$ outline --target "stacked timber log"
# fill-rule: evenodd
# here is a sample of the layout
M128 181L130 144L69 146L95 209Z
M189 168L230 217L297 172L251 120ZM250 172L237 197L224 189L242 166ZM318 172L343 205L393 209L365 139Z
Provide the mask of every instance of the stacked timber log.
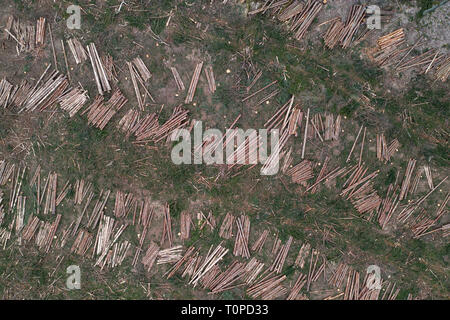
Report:
M192 224L193 224L191 216L188 212L184 211L182 211L180 217L180 238L183 240L188 240L190 236L190 229Z
M400 201L406 198L407 195L411 188L411 178L416 164L416 160L414 159L410 159L407 166L403 180L400 192L399 199Z
M271 271L275 271L277 274L281 273L283 267L287 256L291 245L293 240L292 236L290 236L286 243L287 244L282 245L282 246L272 264L269 270Z
M274 275L274 272L270 272L268 275L260 279L247 289L247 294L254 299L269 300L273 300L287 293L287 289L280 284L286 279L286 275Z
M341 18L338 18L332 22L327 31L324 35L323 37L325 45L330 49L332 49L337 45L339 44L340 35L341 35L344 29L344 24L341 20Z
M11 94L11 96L9 100L11 103L11 105L18 107L22 105L28 97L30 93L33 89L32 85L30 84L25 80L24 80L19 84L21 85L14 86L14 88Z
M0 226L0 247L3 247L4 250L8 241L11 237L11 232L4 228L1 228Z
M87 47L87 52L90 59L98 91L101 96L106 92L111 91L111 88L106 71L102 61L97 51L96 47L94 43L90 43Z
M156 143L166 138L172 134L172 132L183 127L187 125L188 121L188 110L183 109L181 106L177 106L173 111L171 116L164 124L160 125L158 123L158 117L153 113L148 115L138 122L132 130L136 138L136 142L142 144L149 142Z
M229 250L223 247L219 244L211 253L212 246L210 252L192 274L191 279L189 282L195 288L196 286L202 278L206 274L214 267L215 267L220 260L222 260Z
M46 73L49 68L47 68L42 75L34 87L20 106L22 107L19 111L19 113L23 111L32 112L36 110L41 111L53 106L57 101L59 97L63 94L69 85L69 84L65 76L57 71L54 71L47 79L43 84L39 83L43 80Z
M393 184L390 184L386 193L385 197L382 201L378 209L377 214L377 219L379 224L384 231L388 223L392 217L399 204L399 196L397 191L397 187L394 188Z
M411 228L415 238L418 238L422 236L426 235L430 233L428 230L436 225L442 217L442 216L448 212L446 207L450 197L450 193L448 193L443 203L438 205L438 209L436 213L434 218L429 217L425 214L421 216L417 217L413 223Z
M207 66L205 69L205 73L207 80L209 89L211 93L214 93L216 90L216 85L213 70L212 66Z
M261 174L266 175L272 175L278 172L280 159L280 155L282 152L287 142L289 137L289 133L288 130L284 130L281 134L280 138L277 143L273 146L272 147L272 152L268 159L265 162L261 169Z
M258 277L259 275L262 271L264 267L264 263L260 262L254 257L245 265L244 269L245 273L243 278L242 280L248 285L252 285Z
M303 113L299 105L293 106L295 96L292 96L285 105L284 105L263 125L269 130L274 129L278 129L282 132L287 129L289 135L293 135L297 136L297 128L301 125L303 117Z
M379 170L376 171L366 176L364 176L368 169L363 166L358 166L358 169L353 172L344 185L344 189L341 193L341 196L346 196L346 199L351 201L357 211L362 214L370 214L367 219L370 220L380 204L382 200L381 199L373 188L373 179L379 174Z
M133 59L132 63L133 63L136 70L138 71L141 78L144 82L147 82L151 77L152 76L150 72L140 57L139 56L134 59Z
M300 273L289 294L286 299L289 300L297 300L298 295L299 297L300 290L304 287L307 282L306 277L304 274Z
M99 95L95 98L94 102L86 109L83 111L82 115L87 112L88 123L102 130L103 130L108 123L112 118L128 101L119 89L115 89L112 94L110 99L105 103L102 101L104 100L103 96Z
M170 67L172 74L176 83L177 87L179 91L184 91L185 89L184 83L183 82L176 68L174 67Z
M41 46L45 44L45 33L46 19L42 17L41 17L37 20L36 29L36 45L37 47Z
M155 243L152 241L149 246L144 257L142 259L142 263L148 272L150 272L157 258L159 250L159 246Z
M80 88L73 88L57 99L62 109L69 113L69 117L73 117L84 105L88 98L87 93L88 92Z
M42 47L45 43L46 19L42 17L39 18L36 23L36 26L21 22L17 18L16 20L13 16L9 16L7 22L5 30L7 34L6 40L12 38L17 44L16 49L18 54L25 52L30 52L38 48Z
M450 74L450 57L445 58L447 59L443 59L436 69L435 75L436 79L441 81L444 82L449 78Z
M324 6L323 3L315 0L308 0L303 9L298 15L292 16L291 20L292 22L290 26L290 31L294 32L294 39L301 40L305 35L308 29L312 23Z
M309 243L303 243L300 249L294 264L300 268L303 268L305 264L306 260L306 259L309 255L310 254L311 246Z
M377 134L376 138L377 144L377 159L384 162L388 162L392 156L399 149L400 145L399 141L396 139L392 140L389 146L386 142L384 134Z
M432 177L431 170L429 165L424 165L423 168L424 171L426 176L428 185L431 191L434 187Z
M242 215L236 219L237 230L234 248L233 254L236 256L241 256L245 258L249 258L250 256L248 245L248 241L250 232L250 221L249 217L245 215Z
M421 66L423 68L422 73L427 73L430 68L436 63L440 61L444 56L444 54L440 54L439 50L434 49L430 49L419 55L411 58L405 61L399 63L396 67L396 71L404 71L412 68Z
M72 38L68 40L67 40L69 47L70 51L71 51L73 56L76 63L77 64L79 64L87 60L88 58L87 52L77 38Z
M396 62L402 53L408 50L408 48L403 48L403 44L405 44L405 35L404 30L401 28L390 33L380 37L377 41L378 46L376 51L373 56L375 63L382 67L386 67L396 63ZM415 44L407 54L415 47L418 43ZM406 57L406 55L404 55L400 62Z
M195 252L195 247L192 246L188 248L188 249L182 257L167 271L165 275L167 275L167 279L171 278L182 266L184 264L190 260Z
M232 214L228 213L227 214L223 220L222 224L219 231L219 236L225 239L230 239L232 236L232 231L235 218Z
M401 211L398 215L397 217L398 221L405 223L411 216L416 209L420 207L420 206L434 191L438 189L440 185L444 183L447 180L448 176L447 176L431 190L425 195L418 199L412 201L407 204Z
M382 50L397 44L403 42L405 38L405 34L403 28L400 28L386 35L380 37L377 41L378 47Z
M203 66L203 62L201 62L197 64L192 77L190 85L185 101L186 104L191 103L193 100L197 86L201 71Z
M292 180L293 183L297 183L303 185L303 186L307 186L307 181L312 178L313 178L313 169L311 161L307 160L303 160L303 161L291 168L285 173L290 176L291 176Z
M6 108L9 103L10 99L11 101L11 96L13 88L13 85L6 80L6 78L5 78L0 81L0 107L3 106L3 108Z
M117 75L117 73L112 56L111 56L108 54L107 54L103 56L102 55L101 59L105 69L107 78L109 81L113 81L118 82Z
M320 276L325 274L326 262L325 257L323 257L317 250L313 249L311 252L310 263L310 265L306 283L306 290L309 291L312 283L317 281L318 280ZM322 263L320 265L318 264L319 260L322 256Z
M128 110L128 111L122 118L119 122L117 126L117 128L118 128L124 132L127 139L133 132L133 130L138 122L139 122L139 115L140 115L139 111L132 108Z
M261 252L264 245L267 239L268 233L269 235L269 230L265 229L260 236L255 242L251 248L251 252L252 251L259 253Z
M365 17L366 9L363 5L353 5L348 13L345 23L343 23L340 17L327 21L321 24L331 23L327 31L323 37L325 45L332 50L338 44L345 49L351 46L352 43L359 28L363 22ZM355 42L358 43L364 38L364 35Z
M169 244L169 247L172 247L173 243L172 225L170 213L170 208L168 204L166 204L164 208L164 220L162 236L160 242L162 246L165 242L167 240Z
M183 247L180 245L163 250L158 251L157 260L157 265L162 264L172 263L176 263L178 261L182 258L182 255Z
M228 268L210 280L205 286L211 290L210 294L215 294L223 292L237 287L244 284L235 285L236 282L244 277L246 271L245 268L245 264L234 260Z

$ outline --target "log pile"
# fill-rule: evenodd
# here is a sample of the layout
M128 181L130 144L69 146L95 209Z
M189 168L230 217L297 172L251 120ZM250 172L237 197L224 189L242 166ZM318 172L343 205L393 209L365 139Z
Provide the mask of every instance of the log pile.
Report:
M300 291L305 285L307 282L306 277L304 274L300 273L289 294L286 299L287 300L297 300L298 294L299 296Z
M219 244L216 249L211 252L212 246L210 252L204 259L199 266L195 270L192 274L192 276L189 282L195 288L196 286L202 278L206 274L214 267L215 267L220 260L222 260L229 250L223 247Z
M185 103L188 104L192 102L197 86L201 71L203 66L203 62L201 62L197 64L193 74L188 92L185 101Z
M341 196L346 196L346 199L351 201L357 211L362 214L371 213L367 220L370 220L380 204L382 200L381 199L373 188L373 179L378 175L379 171L378 170L364 177L364 176L368 169L363 166L359 166L357 170L354 171L344 185L344 189L341 193Z
M306 290L309 291L311 286L312 282L316 282L322 274L326 274L325 273L326 262L325 257L322 257L322 264L319 266L318 262L321 256L318 250L313 249L311 252L310 263L309 271L308 273L306 285Z
M381 67L387 67L392 65L397 62L398 59L402 53L408 50L408 48L402 48L405 43L405 36L404 32L402 28L380 37L377 41L378 46L376 51L373 56L374 62ZM420 42L417 42L416 45L412 46L411 50L405 55L400 60L400 64L412 50Z
M73 56L76 63L77 64L79 64L87 60L88 58L87 52L77 38L72 38L68 40L67 40L69 47L70 51L71 51Z
M54 71L43 84L40 84L49 68L47 68L42 75L34 87L20 106L22 107L19 111L19 113L23 111L30 112L37 110L42 111L52 106L56 103L58 99L65 91L69 85L69 84L65 76L57 71Z
M183 82L176 68L174 67L170 67L172 74L176 83L177 87L179 91L184 91L185 89L184 83Z
M109 81L113 81L118 82L117 75L117 73L112 56L111 56L108 54L106 54L101 57L106 73L107 78Z
M255 258L254 257L245 265L244 269L245 273L242 280L248 285L252 285L262 271L264 267L264 263L260 262Z
M83 111L82 115L87 112L88 123L93 126L103 130L108 123L112 118L128 101L119 89L115 89L112 94L110 99L105 103L103 96L99 95L95 98L94 102L86 109Z
M133 59L132 63L133 63L136 70L138 71L141 78L144 82L147 82L152 76L150 72L140 57L139 56L134 59Z
M290 26L290 31L293 32L294 36L297 40L301 40L305 35L308 29L324 6L323 3L315 0L308 0L301 12L294 16L290 19L292 22Z
M407 195L411 188L410 181L411 183L411 178L416 164L416 160L414 159L410 159L407 166L400 191L399 200L400 201L406 198Z
M33 89L32 85L30 84L25 80L24 80L19 84L21 85L14 86L14 88L12 91L11 96L9 100L11 103L11 105L18 107L22 105L28 97L30 93Z
M285 129L281 134L279 141L274 145L276 146L272 146L272 152L268 159L265 162L261 169L261 174L266 175L272 175L275 171L275 173L278 172L279 164L280 160L280 154L282 153L283 149L287 142L289 137L289 132Z
M183 240L188 240L190 236L190 229L193 222L192 223L192 219L190 213L183 211L180 216L180 238Z
M273 300L287 293L287 289L280 284L286 279L286 275L275 275L272 271L268 275L260 279L254 284L248 288L246 292L250 297L254 299L267 300Z
M269 235L269 230L265 229L260 236L255 242L251 248L251 251L259 253L261 252L264 245L267 239L268 233Z
M377 159L384 162L388 162L392 156L399 149L400 145L399 141L396 139L392 140L389 146L386 142L384 134L377 134L376 138L377 144Z
M424 171L426 176L428 185L431 191L434 187L434 186L432 178L431 170L429 165L424 165L423 168Z
M297 136L297 128L301 126L302 121L303 117L303 112L298 104L293 107L294 100L295 96L292 96L285 105L282 106L264 125L268 130L275 129L279 129L281 133L287 130L289 135L293 135Z
M312 178L313 178L313 169L311 161L307 160L303 160L303 161L291 168L285 173L290 176L291 176L292 180L293 183L297 183L303 185L303 186L307 186L307 181Z
M300 249L296 259L294 265L300 268L303 268L306 261L306 259L309 255L311 249L311 245L308 243L303 243Z
M45 43L46 19L42 17L39 18L36 23L36 26L21 22L17 18L16 20L13 16L9 16L7 22L5 30L7 34L6 40L12 38L17 44L16 49L18 54L24 52L30 52L38 48L42 47Z
M205 73L207 80L209 89L211 93L214 93L216 90L216 85L213 71L212 66L207 66L205 69Z
M350 47L357 32L364 19L366 11L365 7L361 5L353 5L350 10L347 16L345 24L342 21L340 17L336 18L328 22L332 23L323 37L325 45L332 50L338 44L345 49Z
M177 106L173 111L171 117L163 124L159 126L157 115L152 113L148 115L138 122L132 130L133 133L136 137L136 142L142 144L149 142L156 143L166 138L171 135L173 131L182 128L187 125L188 121L188 115L189 111L184 109L180 106Z
M250 258L250 253L248 247L248 242L250 231L250 221L249 217L245 215L242 215L236 219L237 230L234 248L233 254L236 256L241 256L245 258Z
M384 50L389 47L397 45L400 43L403 43L405 38L405 34L403 28L400 28L390 33L385 35L378 38L377 43L378 46L380 50Z
M434 49L430 49L419 55L411 58L398 64L396 67L396 71L404 71L412 68L421 66L423 68L422 73L427 73L433 65L441 60L445 56L442 54L440 54L439 50Z
M3 247L4 250L8 241L11 237L11 232L4 228L1 228L0 226L0 247Z
M146 253L142 259L142 263L148 272L150 272L157 258L159 250L159 246L155 243L152 241L149 246L146 252Z
M163 245L167 239L170 248L171 246L172 248L173 242L172 225L170 213L170 209L169 204L166 204L164 210L164 219L163 230L160 243Z
M234 215L227 213L227 214L223 220L222 224L219 231L219 236L225 239L230 239L232 236L232 232L233 226L235 219Z
M448 212L446 207L450 197L450 193L448 193L443 203L438 205L438 209L436 213L434 218L429 217L425 214L421 216L417 217L413 223L411 228L415 238L418 238L425 235L431 233L427 231L437 224L441 217Z
M87 52L90 59L98 91L101 96L106 92L111 91L111 88L106 71L102 61L97 51L96 47L94 43L90 43L87 47Z
M450 74L450 57L448 57L444 60L443 58L443 60L436 69L435 75L436 79L441 81L444 82L449 78Z
M13 85L11 84L5 78L0 81L0 108L2 105L5 109L8 105L11 98L11 94L13 89Z
M377 214L377 219L379 224L384 231L386 226L392 217L399 204L398 193L397 187L394 188L393 184L390 184L386 193L385 197L382 201L378 209Z
M272 271L276 271L274 272L278 274L281 273L283 267L287 256L291 245L293 240L292 236L290 236L286 243L287 244L282 245L280 250L279 250L277 255L272 264L269 270Z
M447 180L448 176L447 176L431 190L425 195L418 199L412 201L405 206L398 215L397 220L404 223L421 204L442 184Z
M60 97L58 99L61 109L62 109L69 113L69 117L73 117L84 105L88 98L87 93L88 92L80 88L74 88L64 94Z
M180 245L163 250L160 250L157 255L157 265L162 264L172 263L176 263L178 261L182 258L182 255L183 247Z
M211 290L210 294L215 294L229 290L241 285L234 285L238 280L242 279L245 274L245 264L234 260L226 270L219 274L209 282L211 283L205 286Z
M37 20L36 31L36 45L37 47L41 46L45 44L45 29L46 19L42 17L41 17Z

